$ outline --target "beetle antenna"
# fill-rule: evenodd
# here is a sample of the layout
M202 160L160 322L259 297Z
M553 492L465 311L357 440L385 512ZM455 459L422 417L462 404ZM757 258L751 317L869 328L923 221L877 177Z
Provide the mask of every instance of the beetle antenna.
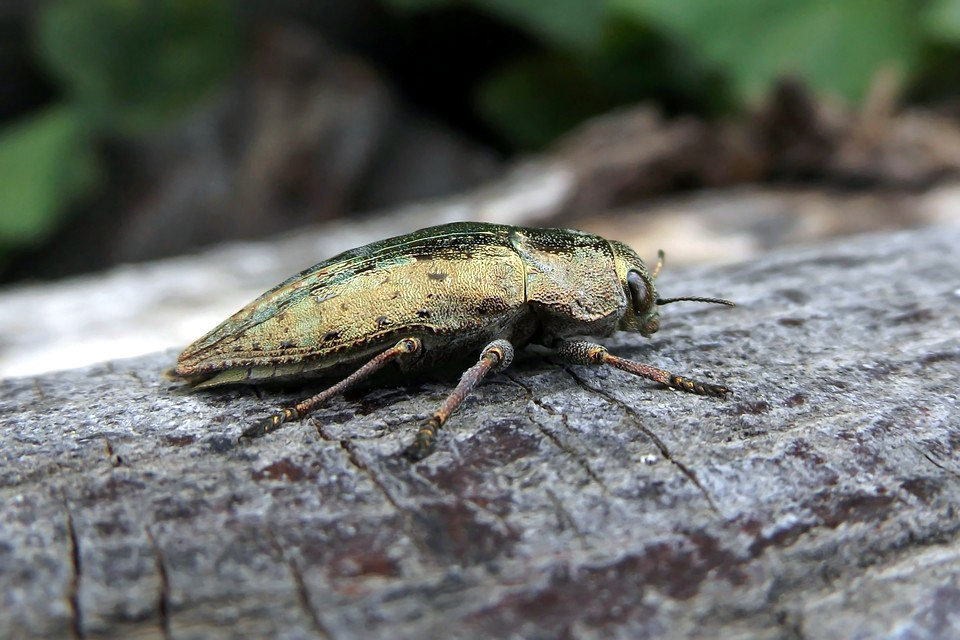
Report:
M656 300L656 305L663 305L683 301L688 301L710 303L721 304L729 306L736 306L736 303L729 300L710 297L697 297L692 297L660 298Z
M665 256L664 252L661 248L658 252L658 259L655 267L652 274L652 279L656 280L664 264Z

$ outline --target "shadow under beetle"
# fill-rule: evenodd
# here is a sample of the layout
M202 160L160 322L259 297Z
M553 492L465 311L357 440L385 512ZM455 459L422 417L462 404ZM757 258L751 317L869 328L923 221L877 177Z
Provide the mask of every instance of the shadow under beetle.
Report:
M303 416L391 362L403 372L421 371L462 355L480 352L479 361L465 372L456 388L420 428L404 455L412 460L420 460L435 450L438 430L485 376L510 366L515 349L532 342L554 349L559 356L576 364L605 364L686 392L723 398L729 388L697 381L652 366L614 356L601 345L571 338L578 336L608 336L617 330L638 332L647 338L659 329L659 305L684 300L733 305L727 300L697 297L658 299L654 283L663 262L663 253L652 273L634 251L622 243L574 230L525 228L494 224L462 222L437 226L349 250L299 273L265 293L184 350L173 373L199 388L307 376L352 373L325 391L278 412L244 431L241 437L259 437Z

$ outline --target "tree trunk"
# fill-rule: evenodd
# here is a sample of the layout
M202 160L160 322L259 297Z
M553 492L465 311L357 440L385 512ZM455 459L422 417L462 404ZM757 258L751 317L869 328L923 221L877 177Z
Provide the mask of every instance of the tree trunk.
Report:
M186 392L162 377L176 357L170 352L41 376L0 380L0 636L215 638L732 637L942 637L960 634L960 409L957 404L960 369L960 229L954 227L862 237L771 255L732 267L667 270L658 286L663 296L716 295L735 299L736 309L680 303L662 309L662 329L650 340L622 333L605 342L613 353L735 389L727 401L674 392L616 370L566 365L544 351L527 350L508 371L485 381L441 432L438 453L415 465L397 457L423 419L443 401L454 380L434 379L352 393L265 438L238 444L237 435L252 421L317 387Z

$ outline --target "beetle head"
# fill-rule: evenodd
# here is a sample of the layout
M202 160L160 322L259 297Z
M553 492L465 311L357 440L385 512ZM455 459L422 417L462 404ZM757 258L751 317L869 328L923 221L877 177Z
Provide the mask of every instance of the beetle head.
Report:
M703 302L736 306L733 302L724 299L708 297L681 297L664 299L657 296L654 283L663 265L665 252L659 250L657 264L651 273L637 254L627 246L612 240L616 270L627 295L628 305L620 319L618 326L620 330L638 332L647 338L659 329L659 313L658 306L680 301Z
M654 283L660 265L651 273L642 260L631 248L617 241L611 241L616 271L626 294L628 303L617 327L624 331L638 332L647 337L659 330L659 311L656 303L657 295Z

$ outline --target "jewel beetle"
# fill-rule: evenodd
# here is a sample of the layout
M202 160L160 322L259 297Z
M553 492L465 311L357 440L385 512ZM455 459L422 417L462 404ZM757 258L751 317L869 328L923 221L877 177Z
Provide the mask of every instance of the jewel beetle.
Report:
M724 386L702 382L645 364L617 357L598 344L580 339L584 336L605 337L619 330L650 336L659 329L659 305L685 300L733 305L729 300L701 297L659 298L654 284L663 262L663 252L652 272L626 244L576 230L527 228L477 222L461 222L436 226L349 250L307 269L272 288L185 349L179 356L174 374L198 389L312 376L341 377L336 384L247 428L240 437L259 437L303 416L390 363L404 374L425 370L471 353L475 359L448 397L420 428L404 455L411 460L420 460L435 450L438 430L485 376L509 367L516 349L533 342L552 349L562 358L576 364L607 365L694 394L723 397L730 391Z

